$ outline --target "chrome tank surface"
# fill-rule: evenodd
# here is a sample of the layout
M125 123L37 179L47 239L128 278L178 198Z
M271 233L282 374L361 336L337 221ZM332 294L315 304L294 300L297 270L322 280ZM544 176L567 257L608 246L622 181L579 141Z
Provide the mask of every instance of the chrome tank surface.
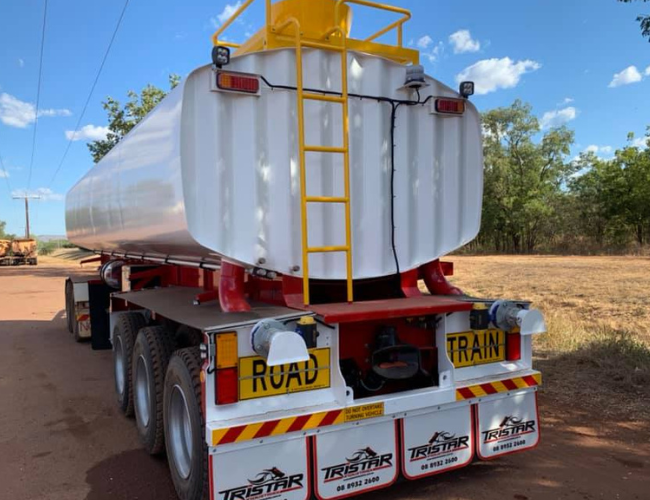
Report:
M258 265L285 274L301 275L301 267L300 199L295 90L272 88L262 82L260 97L211 91L214 74L209 66L196 69L67 194L66 219L69 241L89 249L180 259L203 259L216 262L222 257L249 266ZM386 276L397 271L391 243L391 202L394 213L396 250L402 272L445 255L472 240L479 230L483 183L482 145L479 113L470 102L463 117L435 115L432 100L422 105L397 107L395 127L395 174L391 191L391 104L370 98L349 97L353 261L354 279ZM349 93L405 100L417 98L413 91L403 89L406 67L372 55L349 53ZM294 50L284 49L235 57L226 69L263 75L271 85L296 86ZM342 109L339 104L308 101L305 106L306 144L340 146ZM308 195L343 196L341 155L308 153L306 169ZM345 230L343 206L313 204L309 208L309 241L311 246L344 244ZM305 88L340 91L340 55L311 49L304 52ZM345 279L346 273L344 254L315 254L310 257L310 278ZM456 92L427 76L427 87L421 90L421 96L458 97Z

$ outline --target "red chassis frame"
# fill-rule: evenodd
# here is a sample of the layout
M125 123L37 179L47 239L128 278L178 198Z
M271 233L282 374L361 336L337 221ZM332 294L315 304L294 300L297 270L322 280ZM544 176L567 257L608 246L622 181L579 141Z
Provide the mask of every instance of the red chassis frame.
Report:
M251 310L249 300L299 309L307 309L303 301L302 279L284 275L271 279L246 274L245 267L223 260L219 271L179 265L151 263L153 268L132 273L130 277L132 291L148 287L155 278L158 286L184 286L204 289L194 299L195 304L218 300L223 312L243 312ZM425 313L448 312L471 309L471 304L453 300L453 296L463 295L461 291L447 281L446 276L453 275L453 263L436 260L417 268L400 274L401 299L378 300L353 303L309 305L309 309L321 314L327 321L358 321L371 318L378 313L386 318L387 309L394 309L395 314L403 315L405 310L414 315ZM436 310L432 310L431 298L425 299L418 287L418 279L423 280L431 295L438 296L435 305ZM148 261L144 260L125 260L127 264L142 264ZM113 258L105 253L99 261L104 264ZM99 258L93 258L83 262L96 262Z

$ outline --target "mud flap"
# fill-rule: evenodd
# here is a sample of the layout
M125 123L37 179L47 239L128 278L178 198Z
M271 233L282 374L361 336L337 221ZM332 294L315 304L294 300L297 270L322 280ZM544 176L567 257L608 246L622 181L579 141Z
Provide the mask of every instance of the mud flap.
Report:
M397 429L394 420L370 425L357 426L318 435L314 438L313 456L316 497L322 500L339 499L390 486L397 478L398 473L397 462Z
M253 500L307 500L310 496L309 471L309 453L308 438L300 437L295 439L221 452L210 455L210 468L212 493L210 498L217 500L236 500L240 499Z
M512 396L479 403L476 406L476 425L477 453L480 458L485 460L535 447L538 443L540 438L539 419L537 408L537 391L531 391Z
M402 472L407 479L415 479L440 473L465 466L472 461L474 454L474 444L472 410L471 406L467 405L456 408L403 418L401 423L402 449Z

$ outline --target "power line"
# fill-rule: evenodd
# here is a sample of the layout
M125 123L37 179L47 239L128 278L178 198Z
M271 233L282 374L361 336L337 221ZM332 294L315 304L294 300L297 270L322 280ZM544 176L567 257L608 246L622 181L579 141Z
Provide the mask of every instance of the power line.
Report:
M44 5L42 32L40 54L40 58L38 78L37 95L36 100L35 117L32 141L32 147L28 178L27 189L29 191L31 184L32 172L35 154L35 148L36 144L38 120L40 100L44 51L47 13L48 0L45 0Z
M130 1L131 0L125 0L124 5L114 31L107 48L85 103L73 133L70 138L60 162L52 177L49 186L50 188L63 165L72 143L74 140L81 124L84 115L86 111L107 59L121 24Z

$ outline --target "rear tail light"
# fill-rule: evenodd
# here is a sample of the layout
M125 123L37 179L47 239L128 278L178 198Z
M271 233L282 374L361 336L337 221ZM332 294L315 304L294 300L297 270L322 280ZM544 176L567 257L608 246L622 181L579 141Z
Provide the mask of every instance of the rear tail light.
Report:
M516 361L521 359L521 336L519 332L512 332L506 334L506 361Z
M232 368L236 368L238 363L238 358L237 333L221 333L216 335L216 369Z
M216 375L216 405L230 404L238 402L238 372L237 368L228 368L226 369L217 370Z
M222 71L218 71L216 76L217 80L217 88L221 90L240 92L250 94L258 94L260 89L260 81L259 76L255 75Z
M435 106L436 112L443 114L462 115L465 111L465 101L457 99L437 99Z
M220 405L225 404L230 404L238 402L238 358L237 333L221 333L216 335L216 362L215 384L216 404Z

